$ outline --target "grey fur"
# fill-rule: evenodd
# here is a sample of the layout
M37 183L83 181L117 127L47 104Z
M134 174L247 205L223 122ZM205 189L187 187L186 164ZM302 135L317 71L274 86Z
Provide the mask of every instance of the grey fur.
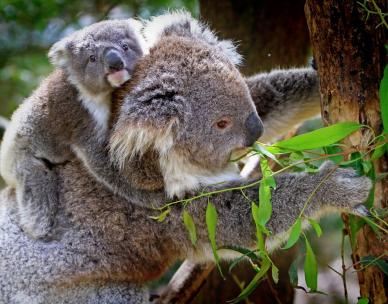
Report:
M261 73L247 78L246 81L250 91L258 112L264 123L265 131L260 140L266 142L273 140L292 129L292 127L320 113L320 106L319 83L317 72L311 68L303 69L274 70L269 73Z
M49 238L57 207L57 176L51 168L56 164L65 162L72 158L74 152L84 159L103 156L106 149L111 97L111 93L114 87L121 84L132 74L135 63L143 54L142 45L133 20L112 20L97 23L76 32L56 43L49 52L49 56L58 69L42 83L40 87L22 104L13 116L11 124L5 133L1 151L1 173L6 182L17 188L18 213L19 221L25 232L36 238ZM124 68L120 71L112 70L106 56L107 52L113 52L121 61ZM114 169L106 151L106 157L102 163L111 169L113 175ZM81 154L84 149L88 150L89 154ZM93 151L102 151L95 157ZM94 62L90 62L90 56L94 56ZM122 49L124 44L128 46L127 50ZM103 179L108 184L112 181Z
M245 124L248 114L255 110L246 85L238 71L210 45L189 37L171 36L160 39L148 55L140 60L131 83L123 87L116 96L115 102L123 103L114 117L111 143L123 146L126 155L121 155L113 148L113 153L123 166L123 174L132 178L131 197L127 199L117 196L92 177L81 161L71 159L65 163L55 165L52 169L58 178L58 210L53 234L55 240L44 242L31 239L20 228L15 211L16 197L12 188L4 190L0 199L0 303L108 303L108 299L117 303L147 303L147 295L141 286L164 273L176 260L188 258L203 262L212 258L205 220L207 198L194 201L187 206L187 211L193 216L198 235L197 247L193 247L182 220L182 205L173 207L169 216L161 224L149 217L160 213L149 206L162 205L169 200L165 186L168 180L161 162L163 149L154 136L145 142L132 133L142 132L141 126L147 127L148 135L159 130L164 139L172 137L172 144L165 142L182 162L181 170L191 173L184 167L206 169L215 174L229 167L228 157L233 149L243 144L250 130ZM366 200L371 186L370 179L356 176L353 170L337 169L327 162L317 174L284 174L276 177L277 187L272 193L273 215L268 226L276 234L284 232L295 220L312 191L319 187L306 209L306 216L317 216L320 211L327 208L342 208L347 210ZM214 195L211 199L218 212L217 243L219 247L232 244L247 247L255 246L255 229L251 214L251 205L239 190ZM227 114L242 130L227 129L224 135L214 130L213 118ZM236 180L222 185L208 187L209 191L251 182ZM246 189L245 193L252 201L257 201L257 187ZM195 193L196 187L185 189L188 196ZM145 147L135 148L129 144L147 143ZM221 257L227 257L229 253L221 251ZM152 86L151 80L159 80ZM168 88L174 88L172 95ZM194 155L200 152L200 159ZM225 107L220 107L223 100Z

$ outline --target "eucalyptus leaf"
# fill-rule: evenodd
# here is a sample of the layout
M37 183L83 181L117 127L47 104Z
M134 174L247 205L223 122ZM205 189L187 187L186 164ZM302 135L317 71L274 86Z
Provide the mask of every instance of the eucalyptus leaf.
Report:
M277 284L279 280L279 270L273 263L272 266L271 271L273 282L274 280L275 284Z
M265 181L265 180L260 183L259 192L259 200L258 213L257 211L258 216L257 220L259 225L264 227L271 217L272 213L271 194L271 190L269 185L268 185Z
M343 122L322 128L300 135L276 143L272 146L293 151L297 151L310 150L328 146L337 142L345 138L354 132L362 128L362 125L354 122Z
M260 154L264 155L273 160L277 163L282 166L281 162L277 159L275 155L270 152L264 145L257 142L255 142L253 146L253 149Z
M288 240L286 244L282 249L288 249L292 247L298 240L300 236L302 229L302 223L301 218L298 218L295 222L291 228L290 234Z
M208 232L208 236L210 241L213 254L217 267L222 277L224 278L221 267L220 266L220 260L219 256L217 252L216 237L217 216L217 212L215 206L209 201L207 206L206 213L206 221Z
M308 219L308 220L310 224L313 228L319 238L322 234L322 230L318 222L315 220L311 218Z
M361 257L360 261L363 266L372 266L370 265L376 266L386 275L388 276L388 263L383 259L381 257L379 258L372 256L368 255L368 256Z
M258 285L261 280L262 279L263 279L271 266L271 263L269 259L265 259L262 263L260 270L254 277L251 281L237 297L238 298L236 298L228 302L233 304L242 301L248 297L254 290Z
M360 298L357 303L358 304L368 304L369 303L369 299L367 298Z
M388 66L387 64L384 70L384 74L380 84L379 93L380 103L381 115L383 123L384 134L388 134Z
M189 233L190 238L193 245L195 246L197 241L197 236L196 229L193 218L192 217L185 209L183 212L183 221L185 226Z
M305 277L306 285L311 289L309 290L314 292L317 291L318 271L317 263L315 255L307 238L305 238L306 250L306 255L305 259L304 268Z
M171 211L171 210L172 209L168 208L157 216L149 216L150 218L158 221L159 222L163 222L168 215Z

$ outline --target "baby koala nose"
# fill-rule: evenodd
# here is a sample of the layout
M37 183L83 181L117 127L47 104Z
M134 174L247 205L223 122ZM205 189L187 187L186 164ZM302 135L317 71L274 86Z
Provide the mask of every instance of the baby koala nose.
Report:
M111 49L107 51L105 55L105 61L109 69L113 71L118 71L123 69L124 67L124 63L120 55L116 50L112 49Z
M252 146L257 139L263 134L264 129L263 124L261 120L258 115L254 112L252 112L248 117L245 122L245 126L247 131L246 136L246 146Z

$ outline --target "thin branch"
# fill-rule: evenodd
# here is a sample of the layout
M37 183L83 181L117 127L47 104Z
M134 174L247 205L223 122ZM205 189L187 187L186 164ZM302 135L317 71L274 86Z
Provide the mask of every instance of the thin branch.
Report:
M159 298L156 299L155 304L169 304L167 303L184 304L189 303L197 294L204 283L210 272L214 269L215 265L214 263L198 264L189 260L185 260L176 272L166 288L162 293Z
M342 271L342 276L341 274L343 284L344 292L345 303L348 304L349 302L348 296L348 292L346 278L346 273L347 269L345 263L344 245L345 241L345 236L347 233L347 231L345 227L342 231L341 248L341 253Z
M0 128L5 129L7 128L9 124L9 120L1 116L0 117Z

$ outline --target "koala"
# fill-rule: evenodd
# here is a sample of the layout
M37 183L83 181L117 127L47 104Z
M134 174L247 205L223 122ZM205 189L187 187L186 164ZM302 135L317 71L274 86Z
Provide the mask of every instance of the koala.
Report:
M130 81L121 86L113 95L112 127L109 137L110 156L122 174L130 179L132 197L125 198L117 194L101 182L87 169L83 159L76 157L52 167L58 178L58 210L56 216L55 240L43 242L29 238L21 229L12 207L18 198L11 186L0 192L0 303L149 303L146 284L164 273L176 260L188 259L198 262L213 260L205 220L208 197L201 197L184 206L178 204L171 207L170 213L161 224L150 217L160 214L153 206L160 206L179 197L191 197L204 191L219 191L210 198L218 213L216 240L218 248L232 245L255 248L256 230L251 213L251 202L258 203L258 187L248 187L243 191L221 191L227 187L243 186L254 181L239 178L237 169L229 160L231 153L249 145L263 133L263 128L247 83L235 65L238 55L230 42L221 41L205 26L185 13L171 13L152 19L145 27L144 32L154 38L148 54L140 58ZM305 210L306 216L317 217L325 209L349 210L366 200L372 184L367 177L358 177L353 170L336 168L332 163L325 163L317 174L299 173L284 173L275 177L277 186L272 192L273 215L268 224L275 240L295 221L312 192L317 190ZM197 245L193 245L182 221L182 214L185 209L192 215L197 231ZM231 258L231 252L220 248L219 255L224 259Z
M54 44L49 51L49 58L57 68L19 108L15 113L5 134L0 154L1 175L9 185L16 188L19 220L24 230L35 238L44 238L48 236L57 210L57 177L52 168L55 164L67 162L76 154L85 159L96 157L92 152L96 150L105 150L111 109L111 92L131 78L136 61L146 52L145 42L140 34L141 22L131 20L112 20L99 22L74 33ZM106 158L100 162L108 167L111 163L106 152ZM82 154L84 147L89 144L95 145L87 148L89 155ZM96 172L92 172L109 185L112 180L106 180ZM84 140L93 137L93 142ZM103 152L99 152L98 157L102 157Z

